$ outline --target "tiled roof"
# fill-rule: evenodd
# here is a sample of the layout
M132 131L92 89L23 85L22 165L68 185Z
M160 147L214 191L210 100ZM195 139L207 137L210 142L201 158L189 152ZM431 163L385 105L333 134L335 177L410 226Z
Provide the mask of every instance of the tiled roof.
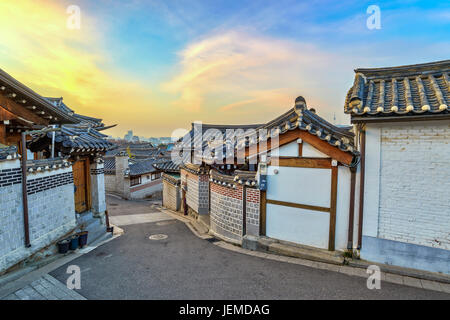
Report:
M104 168L105 174L114 174L116 169L115 164L115 158L113 157L104 157Z
M307 108L305 99L300 96L295 101L295 107L291 109L282 115L264 125L256 128L257 135L252 136L247 139L239 139L238 148L246 147L275 136L280 135L288 131L298 129L306 131L333 146L345 152L348 152L354 155L359 155L354 144L354 134L351 126L335 126L316 114L315 110L311 108ZM267 136L259 135L259 129L266 129L262 131L267 132Z
M162 179L168 182L173 185L179 185L181 181L180 177L181 176L163 172L165 173L162 174Z
M105 139L107 136L92 128L79 125L63 125L60 131L55 131L55 149L65 154L76 153L104 152L115 147L116 146ZM27 143L27 147L34 152L41 151L47 148L48 145L51 144L52 132L48 132L46 133L34 135L32 140Z
M179 172L180 168L180 166L172 161L167 161L167 162L155 164L154 166L160 170L164 172Z
M188 163L184 163L180 165L180 169L183 169L187 171L197 175L202 174L206 174L208 173L208 169L202 166L196 164Z
M143 160L138 160L130 163L129 166L129 171L125 173L131 176L133 176L160 171L153 165L158 164L160 160L150 159L145 159Z
M364 118L398 116L411 116L416 115L431 116L441 114L448 114L450 109L450 60L443 61L395 67L366 69L356 69L354 83L347 94L344 109L345 113Z
M233 175L225 174L218 171L214 169L210 169L210 182L224 186L232 188L236 188L237 184L245 185L251 187L257 187L257 183L256 178L257 173L254 171L246 171L236 170Z
M15 159L18 157L17 152L17 147L13 146L9 146L1 144L0 145L0 160L8 160Z
M17 103L24 106L25 108L29 108L39 116L46 119L51 123L59 124L62 123L78 123L78 120L69 113L60 109L45 98L23 84L1 69L0 70L0 93L7 95Z

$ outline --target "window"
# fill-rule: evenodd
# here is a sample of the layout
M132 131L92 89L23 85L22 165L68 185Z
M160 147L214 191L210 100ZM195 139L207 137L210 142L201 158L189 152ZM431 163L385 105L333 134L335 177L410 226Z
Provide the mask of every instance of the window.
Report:
M130 178L130 186L132 186L139 185L141 182L141 176L134 176Z
M161 173L156 173L152 174L152 181L160 178L161 177Z

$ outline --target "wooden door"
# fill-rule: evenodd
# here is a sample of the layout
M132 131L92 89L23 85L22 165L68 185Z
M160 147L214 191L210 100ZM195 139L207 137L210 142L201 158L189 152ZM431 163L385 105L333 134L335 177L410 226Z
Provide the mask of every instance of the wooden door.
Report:
M87 171L88 163L86 159L82 159L84 160L79 160L74 163L72 167L73 171L74 184L75 212L80 213L86 211L88 208L88 180Z

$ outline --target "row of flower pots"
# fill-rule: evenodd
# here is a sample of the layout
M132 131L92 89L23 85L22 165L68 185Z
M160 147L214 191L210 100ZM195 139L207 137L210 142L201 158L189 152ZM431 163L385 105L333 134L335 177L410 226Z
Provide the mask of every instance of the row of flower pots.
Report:
M87 243L88 233L88 231L83 231L74 235L69 238L64 239L58 242L58 252L62 254L66 253L70 250L76 250L76 249L84 247Z

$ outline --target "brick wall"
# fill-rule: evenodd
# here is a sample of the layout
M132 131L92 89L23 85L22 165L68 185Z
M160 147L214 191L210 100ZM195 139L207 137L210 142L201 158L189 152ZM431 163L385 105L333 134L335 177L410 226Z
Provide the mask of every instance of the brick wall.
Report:
M74 188L71 166L27 174L29 218L31 248L24 248L24 233L22 195L22 184L20 172L20 161L14 161L0 161L0 262L0 272L1 272L24 259L48 245L74 228L76 224L74 202Z
M243 188L240 184L234 188L223 186L215 183L211 183L211 197L210 226L212 231L227 238L235 240L241 240L243 233Z
M378 229L378 237L387 239L450 250L450 124L446 122L421 122L408 125L393 125L381 127L380 191Z

